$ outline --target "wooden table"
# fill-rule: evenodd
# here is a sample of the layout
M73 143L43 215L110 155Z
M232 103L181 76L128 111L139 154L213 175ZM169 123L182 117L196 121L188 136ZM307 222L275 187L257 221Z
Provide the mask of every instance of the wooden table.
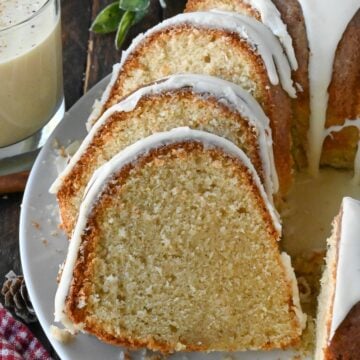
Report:
M93 19L101 8L114 0L61 0L62 12L62 30L64 73L64 86L66 105L67 109L71 107L85 92L110 72L114 63L119 61L122 52L114 50L114 35L102 36L92 34L88 30ZM13 270L18 274L22 272L19 254L18 241L19 217L22 198L22 193L0 195L0 285L4 280L4 276L8 271ZM124 48L128 46L134 36L164 19L182 11L186 2L185 0L167 0L167 8L163 10L157 0L152 0L150 9L146 17L129 32ZM54 358L58 358L47 339L38 323L30 325L31 330L35 333Z

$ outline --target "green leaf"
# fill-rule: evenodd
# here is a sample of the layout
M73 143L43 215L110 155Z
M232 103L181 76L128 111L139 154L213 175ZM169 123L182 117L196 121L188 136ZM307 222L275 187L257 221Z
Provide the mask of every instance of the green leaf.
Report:
M120 49L125 39L130 28L134 23L136 17L136 13L131 11L126 11L122 17L116 33L115 43L116 49Z
M124 11L119 8L119 1L116 1L105 7L97 16L91 26L90 30L96 33L101 34L105 34L110 33L116 31L124 13Z
M142 10L144 11L137 11L135 15L135 18L133 24L137 24L138 23L143 19L147 12L147 10Z
M149 7L150 3L150 0L120 0L119 3L119 7L124 10L127 11L141 11L145 10Z

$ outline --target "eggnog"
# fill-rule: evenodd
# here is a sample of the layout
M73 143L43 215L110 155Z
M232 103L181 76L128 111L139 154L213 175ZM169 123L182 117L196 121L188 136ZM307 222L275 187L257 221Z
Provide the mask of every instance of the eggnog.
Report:
M16 143L32 135L45 125L51 118L61 103L63 95L62 90L62 65L60 19L60 11L58 1L54 0L0 0L0 148Z

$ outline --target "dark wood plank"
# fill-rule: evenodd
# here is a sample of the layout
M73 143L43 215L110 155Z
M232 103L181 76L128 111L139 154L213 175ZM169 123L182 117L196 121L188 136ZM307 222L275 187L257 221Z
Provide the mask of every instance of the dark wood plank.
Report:
M185 0L166 0L166 6L163 10L163 19L165 19L173 16L184 11L185 6L187 1Z
M114 43L115 34L101 35L90 33L90 37L88 49L88 57L86 75L84 90L86 91L111 72L113 64L119 62L121 57L121 50L116 51ZM130 29L126 40L123 45L123 50L128 47L135 36L160 22L162 18L162 11L158 0L151 0L151 4L148 12L142 21L134 27ZM112 1L106 0L93 0L92 18L94 19L101 9Z
M6 273L12 269L19 274L21 270L18 245L18 233L20 206L22 200L22 196L21 192L16 194L6 195L0 196L0 269L0 282L2 282Z
M64 91L67 110L83 95L83 88L84 74L86 66L87 54L87 46L89 35L89 28L91 21L91 9L92 7L91 0L61 0L62 20L63 63L64 79Z

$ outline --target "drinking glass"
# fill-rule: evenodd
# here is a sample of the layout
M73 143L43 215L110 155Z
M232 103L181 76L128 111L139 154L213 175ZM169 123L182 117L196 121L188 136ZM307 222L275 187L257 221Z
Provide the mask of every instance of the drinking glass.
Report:
M62 61L60 7L60 0L44 0L40 1L22 0L0 0L0 176L7 173L16 171L17 167L22 167L32 161L34 152L41 147L62 118L64 113Z

